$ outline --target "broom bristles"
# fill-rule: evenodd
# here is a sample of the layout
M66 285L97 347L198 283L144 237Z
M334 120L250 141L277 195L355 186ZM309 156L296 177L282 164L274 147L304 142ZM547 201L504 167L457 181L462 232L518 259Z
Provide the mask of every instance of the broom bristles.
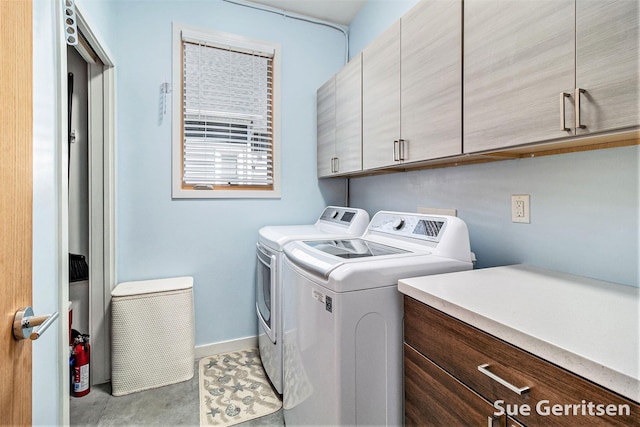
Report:
M89 270L88 265L84 256L77 254L73 254L69 253L69 281L72 282L86 280L88 280L89 276Z

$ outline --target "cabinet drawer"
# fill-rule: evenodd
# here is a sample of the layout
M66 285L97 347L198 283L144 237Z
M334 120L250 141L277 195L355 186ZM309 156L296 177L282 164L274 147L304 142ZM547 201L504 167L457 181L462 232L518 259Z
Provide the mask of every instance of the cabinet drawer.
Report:
M504 427L506 419L504 415L494 418L495 409L492 405L405 343L404 348L405 390L405 425L482 426Z
M405 342L417 350L477 393L527 426L542 425L638 425L640 421L640 405L620 396L539 358L406 296L404 300L405 322ZM531 388L520 395L479 371L478 365L488 364L487 370L518 388L526 386ZM606 415L607 405L616 405L608 409L615 411L615 416ZM530 414L526 414L526 407L530 408ZM624 415L627 409L631 415ZM554 414L552 409L560 413Z

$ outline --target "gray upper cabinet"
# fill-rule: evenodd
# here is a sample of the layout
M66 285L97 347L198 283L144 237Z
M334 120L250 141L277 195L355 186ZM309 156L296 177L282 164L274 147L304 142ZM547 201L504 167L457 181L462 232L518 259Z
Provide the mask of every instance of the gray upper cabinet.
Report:
M639 31L640 1L633 0L422 0L377 38L318 91L318 177L348 175L362 171L449 165L515 157L541 152L550 153L571 149L597 149L603 144L632 144L640 126Z
M419 3L401 18L401 124L400 137L404 141L404 162L426 160L460 154L462 149L462 1L424 1Z
M362 169L362 54L355 57L341 70L336 74L336 156L337 160L335 166L336 173L344 174L363 170Z
M326 177L346 174L362 170L362 63L361 54L354 58L322 86L317 90L317 177Z
M463 131L464 151L469 153L571 136L573 132L569 124L574 122L573 106L575 34L574 27L574 0L550 0L522 1L496 0L464 0L464 88ZM560 126L563 110L566 126Z
M335 161L335 125L336 121L335 94L335 76L334 76L317 90L317 173L318 177L326 177L333 175L333 168Z
M576 88L584 90L584 94L576 92L574 96L580 95L580 124L585 128L577 128L578 135L596 132L616 130L639 125L639 49L639 2L635 0L576 0Z
M363 67L362 71L363 87L363 169L373 169L390 165L399 162L399 152L398 141L400 137L400 21L396 21L391 27L364 49L362 59Z
M634 0L554 0L550 1L464 0L464 93L463 130L464 152L471 153L602 132L631 129L639 125L638 44L638 2Z
M403 163L416 162L460 154L462 149L461 134L462 114L462 1L422 1L365 49L363 55L363 169L373 169Z

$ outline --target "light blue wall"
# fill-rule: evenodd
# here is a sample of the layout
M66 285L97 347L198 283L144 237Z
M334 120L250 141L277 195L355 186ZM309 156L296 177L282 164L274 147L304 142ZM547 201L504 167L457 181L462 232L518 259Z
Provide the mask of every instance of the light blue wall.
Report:
M325 205L344 203L344 180L318 182L316 178L316 89L343 65L344 57L344 39L339 31L220 1L111 1L116 18L108 45L115 56L117 95L117 256L119 282L182 275L194 275L196 330L196 346L256 335L257 326L254 304L254 255L258 229L265 225L314 222ZM159 117L159 87L163 81L171 81L172 25L173 21L279 43L282 54L281 146L282 150L282 198L277 200L171 200L171 105L160 124Z
M523 263L609 281L638 286L638 226L638 164L640 150L638 146L570 154L401 173L351 180L351 201L354 206L364 207L371 214L381 210L415 211L419 207L456 208L459 216L468 224L472 248L478 258L478 267L485 267ZM516 224L511 222L511 194L530 194L531 224Z
M362 8L349 27L349 52L350 58L359 53L383 31L396 21L420 0L369 0Z
M113 39L113 35L117 30L117 16L115 16L112 4L115 0L75 0L76 8L82 15L89 25L94 34L98 39L102 47L111 58L112 54L110 47L105 41Z
M58 46L55 35L56 4L48 0L34 0L33 5L33 171L32 265L32 306L38 315L59 311L58 300L59 296L58 275L59 252L58 207L60 195L57 185L59 171L56 165L60 150L57 136L59 131L57 109L57 85L59 77ZM61 324L64 313L60 313L61 317L42 337L32 343L32 425L55 425L59 423L60 409L58 346L63 341Z
M562 155L402 173L352 179L350 186L351 205L366 209L371 215L380 210L414 211L419 207L457 208L459 215L469 226L472 249L477 255L479 267L524 263L634 286L640 286L639 267L639 166L640 148L636 146ZM397 2L372 0L368 2L350 27L351 55L355 54L409 9L406 3ZM515 224L511 222L510 199L511 194L530 194L531 224Z

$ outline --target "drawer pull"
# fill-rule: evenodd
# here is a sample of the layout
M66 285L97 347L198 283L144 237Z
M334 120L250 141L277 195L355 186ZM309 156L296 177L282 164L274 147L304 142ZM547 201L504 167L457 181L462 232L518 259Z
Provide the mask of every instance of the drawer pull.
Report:
M521 388L519 388L506 381L488 370L490 364L482 364L477 367L479 371L494 380L506 387L512 391L520 395L530 390L530 387L526 386Z

